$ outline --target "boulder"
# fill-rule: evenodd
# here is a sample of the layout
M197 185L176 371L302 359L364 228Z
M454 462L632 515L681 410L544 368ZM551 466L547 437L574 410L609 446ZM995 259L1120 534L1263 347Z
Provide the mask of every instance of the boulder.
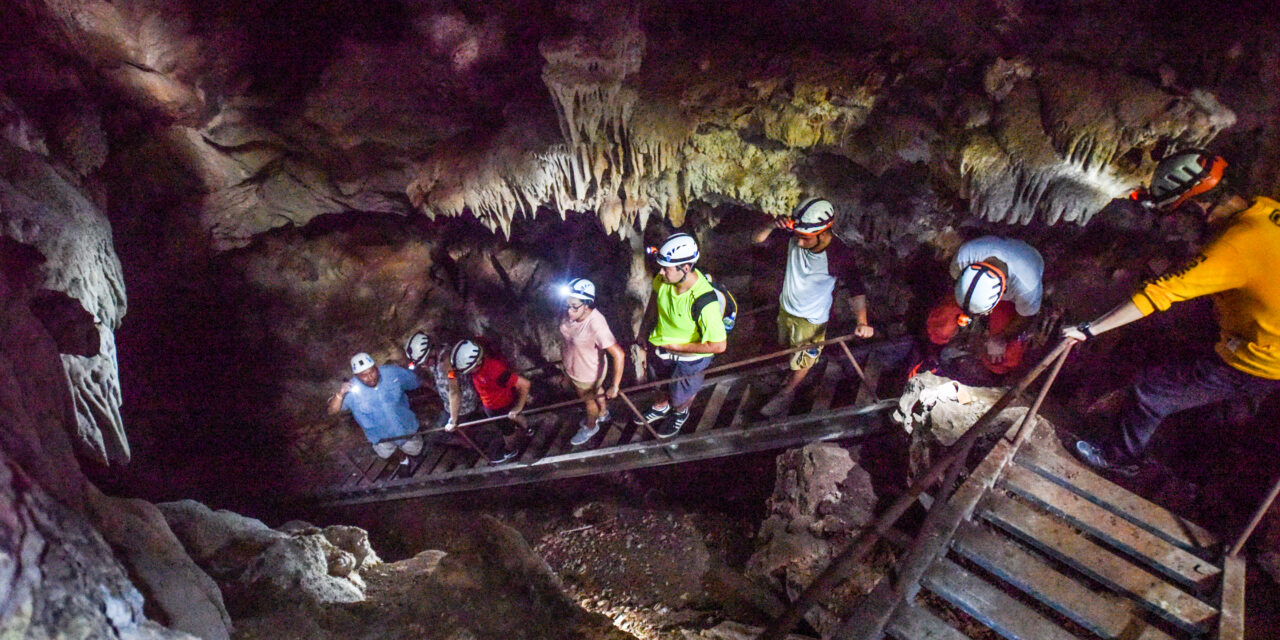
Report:
M198 564L222 585L230 609L237 611L256 611L266 606L283 602L328 603L363 601L365 584L359 573L361 569L381 562L369 544L367 533L359 528L339 525L321 529L302 521L292 521L281 528L287 531L274 530L259 520L224 510L213 510L198 502L185 500L157 505L175 534Z
M89 495L90 514L98 530L119 553L146 595L148 603L163 613L162 619L171 627L208 640L230 639L231 621L217 584L191 560L156 506L147 501L108 497L93 489Z
M346 577L354 570L354 558L345 559L346 568L341 577L330 576L331 558L346 553L334 548L321 534L279 538L252 561L239 580L255 606L286 601L308 601L320 603L356 602L365 599L362 589ZM335 560L334 565L341 570L345 561Z
M213 510L193 499L157 504L173 532L198 564L216 579L236 577L261 553L275 541L286 538L287 534L273 530L261 521L225 510Z
M747 563L747 576L766 584L794 599L829 563L836 553L872 522L877 498L868 472L858 465L850 451L833 444L819 443L788 451L778 457L774 492L768 502L769 514L760 526L759 547ZM848 595L869 592L881 575L881 569L868 564L854 573L840 594L829 594L806 616L812 625L825 633L832 630L845 609Z
M0 549L0 595L0 638L127 638L141 640L194 640L195 636L163 628L144 616L144 598L130 581L128 573L116 560L109 546L82 515L57 502L0 449Z

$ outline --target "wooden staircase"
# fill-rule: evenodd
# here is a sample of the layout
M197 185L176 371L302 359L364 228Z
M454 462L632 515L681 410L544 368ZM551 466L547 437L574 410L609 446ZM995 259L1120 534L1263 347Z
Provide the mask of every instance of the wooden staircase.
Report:
M841 640L867 640L886 636L900 640L959 640L976 636L1028 640L1161 640L1203 638L1243 640L1244 564L1240 558L1224 557L1222 545L1210 532L1092 472L1067 453L1045 423L1037 421L1033 432L1019 448L1007 440L1000 442L923 528L910 552L898 562L896 575L886 579L858 604L837 635Z

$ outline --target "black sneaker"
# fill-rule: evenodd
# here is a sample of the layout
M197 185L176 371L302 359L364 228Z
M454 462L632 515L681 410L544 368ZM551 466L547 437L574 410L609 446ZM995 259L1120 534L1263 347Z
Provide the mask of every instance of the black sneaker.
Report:
M1129 477L1135 476L1140 470L1140 464L1125 459L1118 450L1108 450L1103 447L1084 440L1077 440L1073 449L1078 458L1096 470L1110 472Z
M688 420L690 416L690 411L676 411L671 414L670 418L662 423L655 431L658 437L664 439L670 438L680 433L681 429Z
M670 405L660 410L650 406L643 414L643 421L637 420L632 420L638 425L651 424L665 417L670 413L671 409Z

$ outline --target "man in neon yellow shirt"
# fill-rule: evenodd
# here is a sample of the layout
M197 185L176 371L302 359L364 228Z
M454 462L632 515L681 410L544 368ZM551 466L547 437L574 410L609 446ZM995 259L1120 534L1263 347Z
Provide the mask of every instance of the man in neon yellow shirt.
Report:
M703 382L703 371L710 365L713 355L724 351L727 343L722 308L707 277L693 267L700 256L696 240L688 234L678 233L669 237L657 251L657 262L661 270L653 282L653 297L647 308L644 326L654 326L648 337L652 357L647 358L650 377L659 379L676 378L661 390L658 399L642 416L646 423L663 422L654 429L658 437L667 438L677 435L689 418L689 409Z
M1217 186L1227 163L1221 158L1195 149L1173 155L1158 165L1149 196L1156 207L1171 209L1188 202L1201 206L1209 222L1227 221L1226 229L1188 264L1149 283L1126 302L1093 321L1063 330L1066 338L1082 341L1170 307L1172 303L1206 295L1212 296L1221 334L1214 353L1193 361L1144 371L1135 383L1122 415L1119 433L1095 442L1078 440L1075 452L1092 467L1132 473L1162 420L1176 412L1242 396L1262 397L1280 387L1280 279L1280 202L1261 196L1252 203L1222 187L1212 196L1204 195Z

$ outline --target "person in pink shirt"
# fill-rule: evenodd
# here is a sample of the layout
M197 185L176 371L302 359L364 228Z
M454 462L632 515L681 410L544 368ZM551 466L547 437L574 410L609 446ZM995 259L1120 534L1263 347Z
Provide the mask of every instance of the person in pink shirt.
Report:
M623 371L624 353L611 331L605 318L595 307L596 293L594 283L582 278L571 280L563 291L565 313L560 319L559 330L563 339L561 352L563 369L585 406L586 415L578 431L571 440L571 445L578 446L590 440L610 419L606 400L617 397ZM606 369L600 353L603 349L612 359L612 376L609 388L602 392Z

